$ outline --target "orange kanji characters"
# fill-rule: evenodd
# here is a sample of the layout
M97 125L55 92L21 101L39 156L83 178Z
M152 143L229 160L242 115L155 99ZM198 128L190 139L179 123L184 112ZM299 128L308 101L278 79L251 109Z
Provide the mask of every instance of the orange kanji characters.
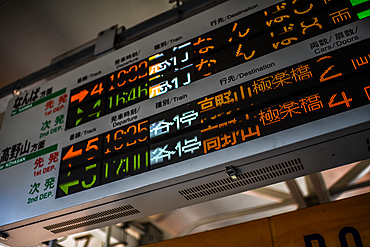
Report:
M275 75L273 79L272 84L275 85L274 89L278 88L276 87L283 86L285 84L291 84L292 82L290 81L291 77L289 73L287 73L287 69L286 71L279 72L276 74Z
M336 24L343 21L350 19L351 19L350 13L348 12L348 8L347 8L340 10L329 15L330 16L331 16L334 23L335 24Z
M355 63L353 59L351 59L351 61L355 69L357 70L357 67L358 66L362 66L369 63L367 57L365 56L362 58L361 56L358 61L358 59L355 59L356 62L357 63L355 64ZM370 54L368 54L369 59L370 58ZM360 59L360 63L359 61ZM356 67L356 65L357 64L357 65Z
M303 108L307 114L307 112L309 112L314 111L320 109L324 108L323 107L322 100L321 102L319 94L315 94L306 97L299 100L301 104L301 108Z
M214 46L210 45L205 47L204 47L198 50L199 53L202 54L207 53L209 51L214 49ZM201 44L202 42L211 41L212 41L212 38L207 38L203 39L200 37L199 37L197 42L193 43L193 46L197 46ZM196 51L193 52L196 53Z
M232 135L226 134L225 134L221 137L221 141L222 141L221 147L225 147L229 145L233 145L237 144L237 140L236 138L239 134L239 129L238 131L234 131L230 134Z
M255 54L255 50L252 50L251 54L248 56L246 56L246 54L242 52L241 53L242 45L243 44L239 44L236 54L236 57L243 56L245 60L248 60L252 58Z
M319 22L318 24L318 19L319 18L315 17L312 19L314 20L312 24L307 25L303 24L306 22L304 21L300 23L300 24L303 29L302 30L302 34L304 35L306 34L306 30L309 28L314 27L312 26L316 26L320 29L322 29L322 26Z
M203 69L203 65L205 65L206 64L209 69L212 65L212 64L216 64L217 62L217 60L213 59L205 60L202 58L199 64L196 65L196 66L198 70L199 71ZM214 72L209 72L202 75L205 76L205 77L210 75Z
M233 102L238 101L236 92L234 92L234 98L230 97L232 96L232 93L230 89L229 91L225 92L222 94L215 96L215 99L216 107L219 107L225 104L235 103Z
M214 97L208 98L207 97L203 100L198 102L198 106L199 105L201 106L201 110L200 113L210 110L215 108L213 101Z
M265 111L263 111L261 110L259 114L258 114L260 118L259 120L263 123L264 126L267 125L278 122L282 119L280 119L279 110L277 109L273 109L269 108Z
M238 32L238 37L241 38L245 37L249 32L250 30L250 28L248 28L243 32L245 33L241 33L241 31ZM233 30L232 28L232 33L236 31L238 24L239 23L234 23ZM231 42L232 42L233 37L230 37L228 41Z
M294 101L291 101L284 103L281 105L280 104L280 109L279 114L281 115L281 119L283 119L289 115L291 117L293 117L293 114L301 114L301 112L297 110L300 109L300 105L296 102ZM282 116L283 115L285 116Z
M273 43L272 45L274 49L278 49L279 44L283 45L284 46L290 45L293 42L291 41L296 41L299 39L295 37L289 37L291 38L287 38L283 40L280 42Z
M305 14L309 12L313 7L313 5L311 2L308 8L308 9L300 11L299 11L296 9L294 9L294 13L297 14ZM298 0L293 0L292 4L295 4L297 1Z
M211 149L218 150L221 148L221 144L220 137L218 136L210 138L209 139L203 140L204 154L208 153Z
M283 15L278 17L277 17L274 19L272 19L268 21L266 21L266 25L270 27L271 27L272 22L277 23L283 22L285 18L286 19L289 19L290 17L290 15Z
M304 80L311 78L312 78L312 73L308 64L304 65L299 65L296 69L292 68L291 73L292 77L294 78L296 82Z
M258 93L259 92L264 92L268 90L272 89L272 83L270 78L272 78L272 76L269 76L262 78L255 81L254 82L252 86L253 86L253 93L254 91L257 95Z
M284 2L278 5L276 5L276 11L275 11L270 14L274 14L277 13L286 9L286 3ZM264 11L265 16L268 16L268 12L266 11Z
M241 130L241 133L242 141L246 141L247 138L254 136L260 136L260 132L259 127L258 125L255 125L256 131L254 132L253 133L251 127L246 128L248 129L248 133L246 134L244 133L244 129Z

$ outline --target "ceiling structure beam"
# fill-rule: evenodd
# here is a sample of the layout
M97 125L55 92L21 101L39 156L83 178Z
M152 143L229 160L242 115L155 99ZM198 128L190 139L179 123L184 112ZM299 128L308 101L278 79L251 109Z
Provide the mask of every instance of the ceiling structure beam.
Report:
M194 222L181 231L176 237L184 236L190 233L195 229L203 225L230 219L234 218L248 215L275 209L280 208L286 206L294 205L295 201L292 199L288 199L281 203L276 203L268 204L263 206L259 206L254 208L249 208L241 210L226 213L205 218L199 220Z
M351 170L350 170L334 184L331 186L329 190L334 192L354 184L355 183L370 171L370 159L369 159L358 162ZM341 193L333 193L331 194L333 198L334 199L335 199L339 197Z
M321 173L316 173L308 175L308 177L311 181L315 191L315 193L318 199L318 201L320 204L327 203L333 200L332 199L332 198Z
M300 210L301 209L306 208L308 205L297 183L294 179L293 179L285 182L289 189L291 195L298 205Z

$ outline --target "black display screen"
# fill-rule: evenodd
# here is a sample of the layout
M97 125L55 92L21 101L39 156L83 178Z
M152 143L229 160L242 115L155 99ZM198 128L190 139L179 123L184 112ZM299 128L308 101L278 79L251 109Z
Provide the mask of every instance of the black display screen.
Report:
M72 90L67 118L68 123L66 128L70 129L136 103L162 95L168 92L193 83L211 75L295 44L315 36L358 20L355 10L348 0L324 1L308 2L294 1L290 3L283 2L197 37L182 44L153 55L143 60L112 73L99 79Z
M369 64L365 61L370 55L370 40L365 40L355 44L290 66L193 101L169 110L123 126L63 148L58 183L57 198L122 179L229 147L365 105L370 103ZM354 21L358 19L350 2L337 0L326 5L324 1L287 3L283 2L176 46L78 88L72 90L68 112L67 128L70 129L136 103L153 98L194 82L213 74L289 46ZM233 76L241 78L249 76L250 71ZM230 80L219 80L220 85L228 84ZM357 30L348 30L348 36L354 35Z

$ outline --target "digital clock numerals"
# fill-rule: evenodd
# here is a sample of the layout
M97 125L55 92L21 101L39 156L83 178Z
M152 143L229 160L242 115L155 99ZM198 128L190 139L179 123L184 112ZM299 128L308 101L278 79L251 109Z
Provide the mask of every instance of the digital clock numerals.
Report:
M143 172L148 171L150 162L149 161L149 151L147 147L144 147L128 153L126 153L104 161L102 169L102 184L110 182Z
M199 131L194 131L189 133L155 144L150 146L150 160L151 168L155 168L160 167L187 159L197 156L203 153L202 148L201 136Z
M148 140L149 128L148 120L144 120L131 125L127 125L123 127L109 132L104 135L104 154L108 154L118 152L116 151L121 151L127 148L144 142Z
M127 86L133 83L139 82L140 80L145 78L148 77L148 62L146 61L142 61L135 64L115 72L109 76L108 77L108 91L110 92Z
M148 98L148 84L147 82L143 82L130 87L127 87L107 97L107 113L110 113L131 105L138 102Z

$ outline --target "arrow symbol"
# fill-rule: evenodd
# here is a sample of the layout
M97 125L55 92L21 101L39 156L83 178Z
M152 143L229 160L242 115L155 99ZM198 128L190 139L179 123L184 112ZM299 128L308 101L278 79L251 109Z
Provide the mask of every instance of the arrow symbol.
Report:
M65 184L59 185L60 188L67 196L68 194L69 187L74 186L79 184L79 180L74 180L76 181L72 181Z
M64 161L65 160L77 157L78 156L82 155L82 149L76 150L78 151L73 151L73 146L74 148L73 144L71 147L65 155L62 160Z
M78 100L80 104L82 102L85 97L89 94L89 93L90 92L85 89L76 94L71 97L71 102L77 101Z

